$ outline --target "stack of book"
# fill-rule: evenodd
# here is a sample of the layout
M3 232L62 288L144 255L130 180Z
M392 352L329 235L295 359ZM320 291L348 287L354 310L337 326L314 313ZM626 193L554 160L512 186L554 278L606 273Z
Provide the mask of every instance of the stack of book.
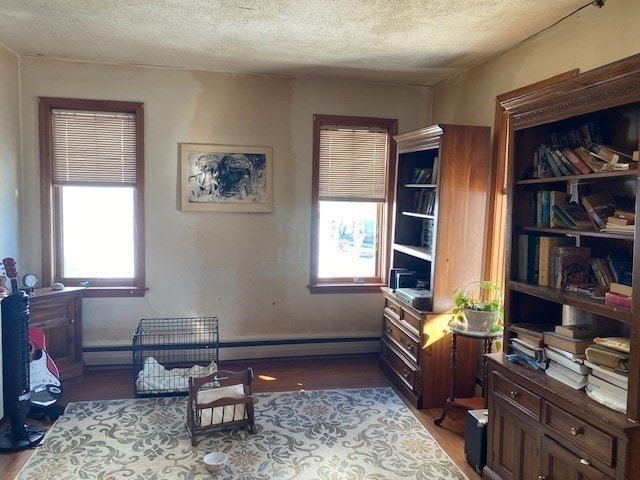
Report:
M627 371L628 373L629 339L622 337L594 338L594 344L586 350L586 356L585 365L592 369L588 377L586 391L589 397L600 403L620 412L626 413L628 382Z
M602 230L603 232L618 233L633 235L635 231L635 213L622 210L615 210L613 215L609 216Z
M512 324L508 327L516 336L512 337L510 345L515 355L536 369L541 370L546 370L548 363L544 355L544 342L543 340L544 332L554 327L553 325L545 324Z
M632 292L633 290L631 286L622 284L616 282L612 282L609 286L609 291L605 293L605 304L618 307L618 306L622 306L628 308L632 308Z
M584 388L587 384L589 370L583 363L586 356L586 349L592 344L594 338L603 330L591 324L579 324L575 325L556 325L553 331L544 332L545 355L549 362L549 366L545 374L577 390Z

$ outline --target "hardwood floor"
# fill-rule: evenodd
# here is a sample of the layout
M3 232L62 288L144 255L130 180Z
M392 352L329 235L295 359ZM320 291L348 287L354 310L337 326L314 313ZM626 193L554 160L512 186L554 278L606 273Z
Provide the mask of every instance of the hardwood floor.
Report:
M251 366L254 371L254 392L291 391L301 389L311 390L339 388L355 388L392 386L388 379L379 369L375 354L343 357L313 357L290 359L273 359L221 362L220 368L238 370ZM73 401L133 398L133 381L131 368L87 368L84 375L64 382L64 394L60 403L64 405ZM432 421L440 416L441 409L417 410L409 406L416 416L446 452L467 476L471 480L476 480L481 478L464 458L464 428L465 410L454 408L439 428ZM0 479L13 480L33 452L32 450L0 454ZM52 424L29 419L28 423L41 424L46 428Z

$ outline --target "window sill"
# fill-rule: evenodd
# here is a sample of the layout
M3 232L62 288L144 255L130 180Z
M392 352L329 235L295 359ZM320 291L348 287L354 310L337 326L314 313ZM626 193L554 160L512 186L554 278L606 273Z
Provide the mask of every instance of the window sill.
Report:
M148 288L128 287L87 287L84 291L83 298L116 297L144 297Z
M381 287L387 286L383 283L365 283L361 284L347 283L320 283L307 286L311 294L322 294L345 293L381 293Z

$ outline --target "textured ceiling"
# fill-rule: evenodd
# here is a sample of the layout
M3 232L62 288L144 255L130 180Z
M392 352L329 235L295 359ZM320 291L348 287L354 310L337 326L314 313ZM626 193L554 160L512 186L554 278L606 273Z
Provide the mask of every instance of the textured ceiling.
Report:
M0 43L20 55L116 64L169 66L211 71L311 76L352 79L399 84L433 85L514 46L591 2L584 0L261 0L0 0Z

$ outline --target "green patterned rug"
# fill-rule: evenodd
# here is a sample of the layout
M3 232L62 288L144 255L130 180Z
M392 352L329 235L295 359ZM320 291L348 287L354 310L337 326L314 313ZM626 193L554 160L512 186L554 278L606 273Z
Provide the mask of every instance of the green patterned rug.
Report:
M334 480L467 479L398 397L391 388L255 393L257 434L251 435L246 427L202 435L197 447L192 447L185 427L186 397L178 397L70 403L17 478L21 480L109 479L155 480L212 478L201 460L210 451L225 451L230 459L216 478L221 480L318 479Z

